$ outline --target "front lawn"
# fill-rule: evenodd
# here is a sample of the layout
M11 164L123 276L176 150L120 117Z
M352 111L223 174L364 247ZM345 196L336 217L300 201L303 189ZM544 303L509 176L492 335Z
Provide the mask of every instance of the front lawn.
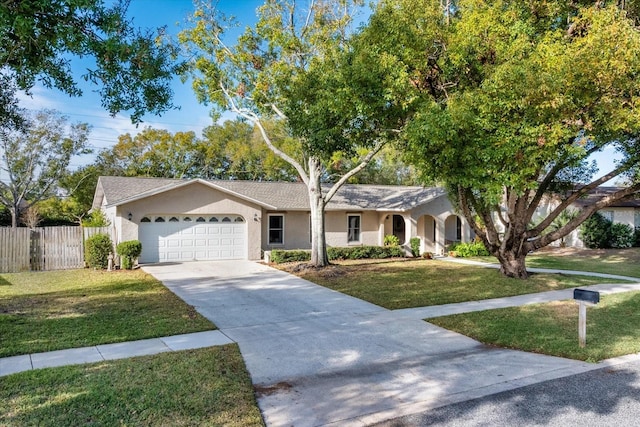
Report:
M498 270L434 260L411 260L381 263L352 263L332 266L319 270L305 270L298 274L302 277L315 283L370 302L389 309L396 309L437 305L519 295L602 283L604 279L581 276L570 276L559 274L534 274L527 280L511 279L502 276ZM606 283L615 282L607 278Z
M509 348L552 355L593 362L613 357L640 352L640 291L603 296L598 305L587 308L587 346L581 349L578 344L578 304L573 301L565 301L475 312L429 319L429 322L474 338L483 343Z
M41 425L60 426L83 425L110 426L122 425L137 426L264 426L261 415L256 403L249 376L246 371L237 345L226 346L148 356L93 364L29 371L0 378L0 425L32 426Z
M554 269L572 270L594 272L635 277L640 277L640 248L616 249L587 249L547 247L527 256L526 261L527 267L547 268ZM493 257L476 257L471 259L486 262L497 263L497 259Z
M0 274L0 357L143 339L215 329L214 325L177 297L151 276L141 271L118 271L110 272L85 269L47 272Z

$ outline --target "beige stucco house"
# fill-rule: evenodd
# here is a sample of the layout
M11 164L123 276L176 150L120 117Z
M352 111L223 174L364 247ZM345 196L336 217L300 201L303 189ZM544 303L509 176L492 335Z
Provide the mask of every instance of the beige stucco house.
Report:
M143 247L140 263L159 262L228 259L260 259L262 252L274 249L310 249L310 217L306 186L301 183L209 180L197 179L185 180L152 178L99 177L92 209L101 209L111 222L115 242L139 239ZM463 217L455 214L444 190L440 188L370 185L344 185L326 207L325 219L327 244L333 246L382 245L386 234L397 235L401 243L408 250L410 237L420 237L422 252L443 253L446 245L454 241L469 241L471 230Z

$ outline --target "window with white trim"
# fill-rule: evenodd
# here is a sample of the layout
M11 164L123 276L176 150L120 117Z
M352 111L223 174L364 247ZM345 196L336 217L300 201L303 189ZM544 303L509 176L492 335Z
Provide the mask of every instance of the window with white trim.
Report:
M613 222L614 217L614 213L613 210L602 210L598 212L606 219L612 222Z
M361 240L361 215L347 215L348 231L348 243L359 243Z
M268 217L268 243L278 245L284 244L284 215L269 214Z

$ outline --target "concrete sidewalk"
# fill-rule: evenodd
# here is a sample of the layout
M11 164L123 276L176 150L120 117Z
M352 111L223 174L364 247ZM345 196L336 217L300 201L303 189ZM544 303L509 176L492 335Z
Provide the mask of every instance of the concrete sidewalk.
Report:
M156 354L164 352L203 348L212 346L229 344L233 342L221 332L217 330L208 331L158 338L93 346L89 347L69 349L28 355L23 355L4 358L0 358L0 377L28 370L104 361Z
M394 310L393 314L415 319L425 319L449 315L494 309L520 306L532 304L543 303L573 299L573 288L567 289L507 297L434 306ZM640 283L623 284L604 284L585 286L580 286L580 289L585 289L599 292L603 295L634 291L640 291Z
M613 279L629 281L636 283L640 282L640 278L634 277L610 274L605 273L589 272L573 270L566 270L542 268L527 267L527 271L535 273L545 273L575 275L595 277L598 277L606 279ZM443 256L441 257L437 257L437 260L483 267L488 268L500 269L500 265L496 263L491 263L465 259L464 258L450 257Z

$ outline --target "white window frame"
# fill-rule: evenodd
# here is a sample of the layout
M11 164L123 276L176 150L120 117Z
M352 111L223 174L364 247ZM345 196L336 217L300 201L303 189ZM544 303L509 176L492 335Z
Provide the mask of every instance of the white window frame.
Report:
M347 244L358 244L362 242L362 214L347 214ZM358 220L357 226L358 236L357 240L355 239L351 239L351 228L350 219L357 216Z
M602 210L598 212L606 219L612 222L614 221L614 211L612 210Z
M268 214L267 238L268 245L273 246L284 246L285 238L285 214ZM280 230L282 235L281 242L270 242L271 236L271 230ZM271 228L271 217L282 217L282 223L281 228Z

